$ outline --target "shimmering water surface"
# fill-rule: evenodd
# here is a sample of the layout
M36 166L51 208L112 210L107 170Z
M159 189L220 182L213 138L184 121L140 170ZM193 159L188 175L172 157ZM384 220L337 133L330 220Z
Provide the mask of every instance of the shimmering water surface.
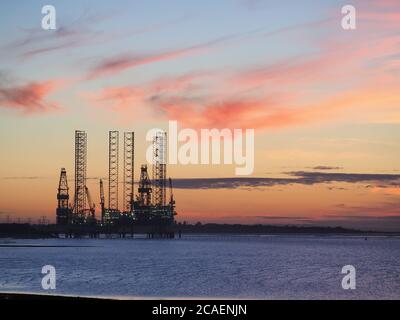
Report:
M138 239L65 239L39 240L13 240L6 245L30 245L88 246L81 247L1 247L5 240L0 242L0 291L49 293L41 288L41 268L45 265L52 265L56 268L57 276L56 289L50 293L58 294L125 297L191 297L285 299L400 299L400 237L377 237L341 236L216 236L185 236L181 239L158 240ZM356 290L342 290L341 285L342 277L341 268L349 264L356 267Z

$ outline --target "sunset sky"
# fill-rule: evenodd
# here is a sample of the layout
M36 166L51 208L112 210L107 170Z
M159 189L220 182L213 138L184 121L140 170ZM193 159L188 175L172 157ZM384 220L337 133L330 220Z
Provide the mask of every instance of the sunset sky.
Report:
M268 0L168 1L14 1L0 1L0 221L45 217L55 221L56 195L60 168L66 167L72 200L74 165L74 130L85 130L88 135L88 185L99 209L98 179L108 177L108 130L136 131L136 179L149 143L145 139L146 131L155 127L167 129L169 120L176 120L181 128L255 129L255 171L250 177L235 177L234 165L169 165L167 174L174 179L178 221L318 225L341 226L366 229L400 231L400 2L396 0L311 1ZM53 4L57 11L57 30L41 29L42 5ZM350 3L357 8L357 30L343 30L341 7Z

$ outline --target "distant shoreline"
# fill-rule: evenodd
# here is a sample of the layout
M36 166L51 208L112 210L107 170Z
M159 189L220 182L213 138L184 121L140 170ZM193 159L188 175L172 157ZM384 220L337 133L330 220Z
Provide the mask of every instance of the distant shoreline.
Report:
M215 224L211 223L205 224L198 223L196 224L176 224L172 226L174 230L176 237L180 235L317 235L321 236L330 235L352 236L356 235L361 236L399 236L400 232L392 232L372 231L349 229L338 227L299 226L291 225L281 226L283 225L263 225L259 224L255 225L229 224ZM0 238L27 239L59 238L48 230L47 226L23 224L0 224ZM138 229L134 235L142 234ZM109 235L113 235L112 231Z
M143 301L169 301L202 300L222 300L245 300L247 299L234 298L230 297L216 297L212 296L208 297L201 297L203 296L196 297L166 296L125 296L121 295L111 296L85 296L69 294L50 294L31 292L14 292L16 291L4 292L0 291L0 301L3 300L15 301L22 300L38 301L49 300L63 301L86 302L98 302L139 301L143 304ZM253 298L253 300L266 300L261 298Z
M7 300L11 301L20 300L46 300L69 301L78 301L85 302L107 300L118 300L106 297L102 298L103 297L89 297L79 296L65 295L53 294L55 295L37 293L13 292L0 292L0 300Z

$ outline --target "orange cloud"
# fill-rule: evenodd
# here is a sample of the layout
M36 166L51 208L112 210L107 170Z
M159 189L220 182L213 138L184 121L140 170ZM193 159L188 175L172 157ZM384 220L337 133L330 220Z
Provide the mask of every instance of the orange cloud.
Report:
M371 108L381 112L381 104L390 103L396 104L400 103L400 96L396 93L400 91L400 86L374 91L374 87L367 87L354 91L341 93L328 97L309 105L296 105L296 101L286 99L291 106L284 104L282 99L275 97L265 97L259 100L233 99L220 102L214 102L201 106L182 100L177 99L161 103L161 108L165 113L165 118L177 120L191 127L200 128L214 127L219 128L246 128L265 129L290 127L316 123L328 122L339 119L346 119L352 111L370 111ZM357 118L362 119L367 115L359 114Z
M41 113L58 110L61 108L57 102L50 102L45 99L61 86L62 81L58 80L48 80L46 81L41 81L31 82L27 84L18 86L4 87L5 86L0 87L0 107L18 110L25 114Z
M373 187L371 190L372 193L382 193L386 195L391 195L400 196L400 187Z

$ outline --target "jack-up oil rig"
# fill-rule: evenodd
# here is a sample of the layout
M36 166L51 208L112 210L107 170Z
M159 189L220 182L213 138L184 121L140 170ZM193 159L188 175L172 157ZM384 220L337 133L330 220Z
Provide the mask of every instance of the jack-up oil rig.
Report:
M69 200L69 190L65 168L61 169L57 198L58 204L56 211L56 220L57 226L90 227L102 228L111 227L136 226L170 226L174 224L175 208L171 178L168 179L169 191L169 200L167 204L167 179L166 175L167 141L167 136L165 132L157 132L153 139L153 146L152 179L150 179L147 165L142 165L140 171L140 178L138 185L136 198L134 192L134 163L135 155L134 132L124 132L123 143L123 203L121 209L119 205L119 131L109 131L109 143L108 204L106 208L103 179L99 179L100 207L100 220L96 216L96 208L86 183L87 161L87 133L83 131L75 131L75 175L74 198L72 205Z

